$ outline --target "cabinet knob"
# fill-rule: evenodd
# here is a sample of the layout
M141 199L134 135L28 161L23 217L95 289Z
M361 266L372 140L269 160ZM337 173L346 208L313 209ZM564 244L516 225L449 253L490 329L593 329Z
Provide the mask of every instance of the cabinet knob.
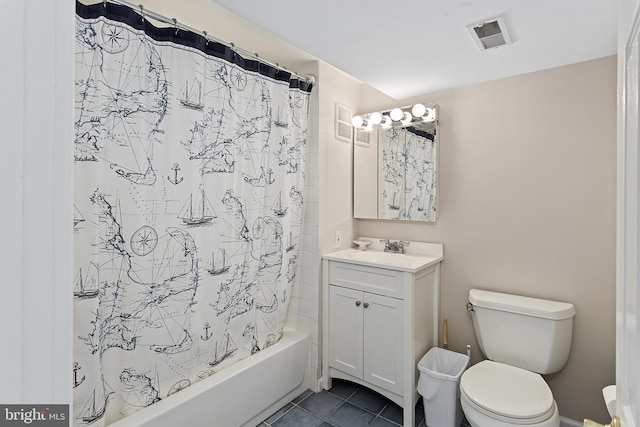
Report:
M356 300L355 305L359 307L362 303L361 301L357 301Z
M369 303L364 302L366 303L363 304L364 308L368 308L369 307Z

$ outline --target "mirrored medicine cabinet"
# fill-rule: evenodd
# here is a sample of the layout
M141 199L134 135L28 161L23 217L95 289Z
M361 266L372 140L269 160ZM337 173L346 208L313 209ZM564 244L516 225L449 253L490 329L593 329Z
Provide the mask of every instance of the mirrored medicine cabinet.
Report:
M362 123L358 117L354 131L353 204L355 218L435 222L438 215L438 133L437 106L433 103L424 103L429 113L419 117L411 116L411 106L402 108L402 120L387 120L395 111L362 115ZM380 114L384 118L381 126L374 116ZM396 108L395 115L400 116ZM371 119L374 114L373 125Z

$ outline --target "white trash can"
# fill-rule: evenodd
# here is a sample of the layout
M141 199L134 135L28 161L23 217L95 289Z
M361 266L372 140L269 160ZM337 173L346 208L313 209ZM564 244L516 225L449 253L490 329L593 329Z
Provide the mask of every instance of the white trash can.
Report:
M466 355L435 347L428 351L418 363L420 374L418 385L418 391L423 398L426 425L430 427L458 427L462 420L462 410L460 400L460 391L459 386L461 375L468 366L470 358Z

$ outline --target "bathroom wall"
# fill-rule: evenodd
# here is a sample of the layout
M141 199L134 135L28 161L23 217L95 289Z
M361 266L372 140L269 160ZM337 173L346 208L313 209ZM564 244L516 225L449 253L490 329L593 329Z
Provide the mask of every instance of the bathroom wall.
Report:
M71 300L69 296L72 281L71 256L71 147L68 143L73 135L72 99L73 41L73 4L64 0L49 1L25 0L2 4L3 15L7 17L5 24L12 37L3 47L4 67L0 67L0 141L0 156L4 161L0 173L2 205L0 220L5 225L0 233L3 244L0 250L3 290L0 300L0 335L3 341L0 356L0 400L3 404L36 403L66 404L72 399L68 381L71 377Z
M418 101L435 100L440 106L439 220L434 224L405 223L368 220L358 221L361 235L445 243L445 260L442 265L441 314L448 319L450 349L463 352L466 344L472 344L473 363L482 359L465 305L468 290L475 287L571 302L576 306L572 352L564 370L547 378L563 416L577 421L586 417L605 422L609 419L601 395L602 387L615 382L615 219L616 185L616 57L609 57L592 61L422 96L396 103L404 106ZM361 105L364 112L378 108L385 97L363 85Z
M354 236L357 222L353 219L352 200L352 145L335 138L334 123L336 102L353 110L359 104L360 90L360 82L332 66L323 62L318 62L318 84L315 89L319 99L318 129L319 133L318 156L316 166L318 173L319 218L318 241L315 262L318 267L315 277L317 291L314 308L322 314L320 254L350 247ZM338 230L342 235L341 247L336 248L335 235ZM319 315L316 327L321 340L321 332L322 319ZM321 365L317 365L317 378L321 375ZM322 350L318 347L318 361ZM312 384L313 389L318 392L317 385ZM309 163L315 160L309 157Z

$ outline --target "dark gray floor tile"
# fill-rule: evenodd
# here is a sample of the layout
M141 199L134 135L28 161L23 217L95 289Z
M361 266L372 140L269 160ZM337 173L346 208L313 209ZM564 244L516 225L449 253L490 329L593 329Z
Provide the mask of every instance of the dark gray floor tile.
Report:
M403 409L399 406L392 402L389 403L383 410L380 414L383 417L393 422L398 424L402 424L403 420Z
M268 418L264 421L266 422L264 423L271 424L279 418L285 413L290 410L293 406L290 402L283 407Z
M416 422L414 423L418 424L420 422L425 420L425 418L424 407L421 405L417 405L415 409L415 418Z
M378 417L374 419L374 420L370 425L370 427L398 427L398 424L390 422L390 421L380 417Z
M361 388L347 400L349 402L359 407L367 410L376 414L380 412L384 408L388 401L385 397L375 392L365 388Z
M338 427L366 427L374 418L376 416L364 410L350 404L346 402L335 411L327 420L330 423Z
M306 391L294 399L293 399L292 403L294 403L296 404L300 402L306 398L313 393L311 390L306 390Z
M297 407L294 407L273 423L272 426L277 427L315 427L319 426L323 421L316 417L312 414L304 410Z
M360 387L355 384L344 380L338 379L332 379L332 388L328 391L333 394L343 399L346 399L352 395Z
M320 418L325 419L341 405L345 401L340 398L323 390L322 392L312 394L297 405L307 410Z

